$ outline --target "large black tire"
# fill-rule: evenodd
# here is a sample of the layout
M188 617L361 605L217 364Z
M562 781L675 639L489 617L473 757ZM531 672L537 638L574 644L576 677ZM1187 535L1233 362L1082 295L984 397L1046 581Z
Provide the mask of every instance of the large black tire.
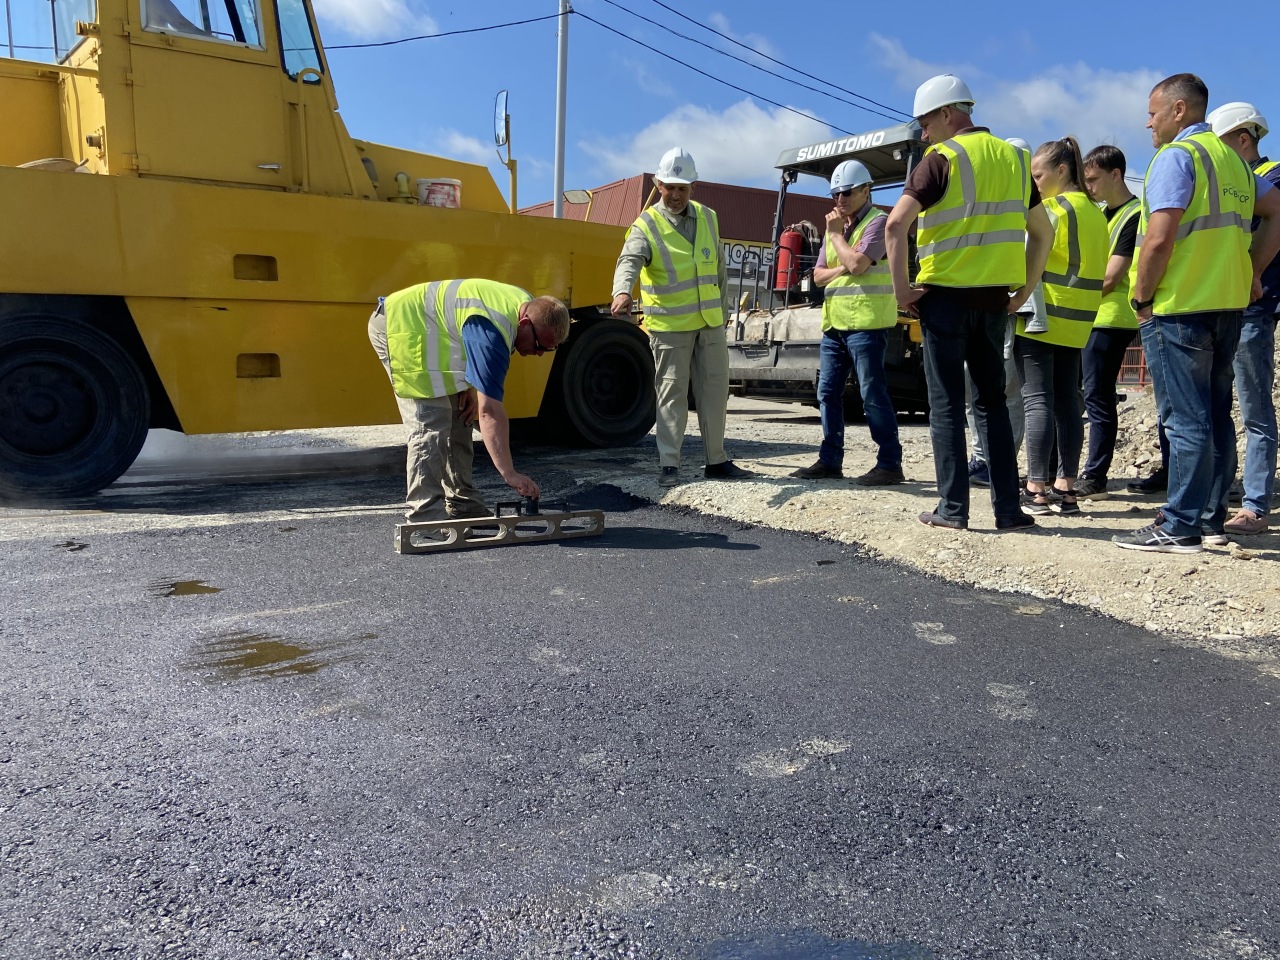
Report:
M12 498L60 498L94 493L114 481L132 464L144 442L150 422L150 396L144 376L128 353L112 338L82 321L56 316L26 316L0 321L0 496Z
M631 324L614 319L580 322L564 346L553 374L551 388L557 395L552 408L556 416L562 416L580 441L595 447L616 447L633 445L647 434L656 421L656 402L653 359L644 336Z

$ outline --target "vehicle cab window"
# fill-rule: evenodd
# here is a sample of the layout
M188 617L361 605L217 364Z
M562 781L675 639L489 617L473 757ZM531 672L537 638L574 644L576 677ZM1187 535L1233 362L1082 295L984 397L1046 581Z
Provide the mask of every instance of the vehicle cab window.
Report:
M261 48L261 38L257 0L142 0L143 23L146 30L214 40Z
M277 8L284 68L289 77L295 79L305 70L313 70L320 74L324 72L313 28L302 0L279 0ZM305 83L319 83L319 76L309 75L303 78Z

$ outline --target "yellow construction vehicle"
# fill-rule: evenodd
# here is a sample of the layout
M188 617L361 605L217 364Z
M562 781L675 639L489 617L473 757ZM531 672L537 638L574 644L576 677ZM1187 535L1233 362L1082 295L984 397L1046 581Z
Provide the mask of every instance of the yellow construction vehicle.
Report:
M620 445L637 441L654 423L652 364L643 335L632 325L608 317L614 261L624 235L620 227L514 215L485 167L353 139L337 110L336 92L308 0L15 0L51 18L53 54L47 63L0 56L0 356L0 495L64 497L100 490L130 467L150 427L212 433L398 422L387 378L367 341L366 321L378 297L417 282L458 277L489 277L566 300L575 321L568 345L546 357L514 358L505 402L511 416L566 424L589 445ZM462 184L458 207L421 205L416 194L442 180Z

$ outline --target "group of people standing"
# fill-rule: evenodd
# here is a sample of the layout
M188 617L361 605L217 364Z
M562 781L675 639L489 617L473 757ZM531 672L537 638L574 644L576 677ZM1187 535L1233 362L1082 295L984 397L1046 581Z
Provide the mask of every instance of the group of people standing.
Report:
M918 518L925 526L967 529L971 484L989 486L997 532L1033 528L1037 514L1077 512L1079 499L1105 497L1116 436L1116 381L1126 348L1140 335L1156 394L1165 464L1139 487L1169 492L1153 523L1112 540L1125 549L1180 553L1266 529L1276 461L1276 417L1271 398L1275 319L1280 305L1280 169L1258 153L1266 122L1245 102L1228 103L1206 119L1208 88L1191 73L1164 79L1150 92L1148 126L1158 152L1148 171L1141 201L1127 188L1125 156L1115 146L1097 146L1085 156L1071 136L1031 149L1023 141L1001 139L971 119L975 101L964 81L946 74L919 86L912 111L929 147L888 216L870 202L871 175L857 160L841 163L829 182L834 203L813 280L825 290L818 390L824 434L816 462L792 475L813 480L843 476L845 382L854 371L877 455L875 466L855 480L866 487L903 483L902 450L884 369L887 334L901 309L920 319L939 502ZM476 514L482 503L454 452L469 447L469 420L477 417L496 466L513 489L536 497L537 485L512 468L500 392L511 354L553 350L569 333L564 305L490 280L428 283L388 297L371 319L370 334L410 425L410 521ZM690 393L694 399L705 452L704 478L733 481L754 476L727 457L724 444L728 383L724 262L715 212L691 199L697 165L679 146L663 155L654 179L658 198L629 228L615 273L611 312L630 317L638 282L656 375L659 484L677 485ZM1227 497L1237 463L1231 415L1233 368L1248 431L1244 507L1228 521ZM914 283L908 273L908 237L915 227L919 270ZM1086 463L1080 403L1081 380L1090 427ZM1018 452L1025 436L1028 470L1025 486L1019 478ZM966 404L976 453L966 453Z

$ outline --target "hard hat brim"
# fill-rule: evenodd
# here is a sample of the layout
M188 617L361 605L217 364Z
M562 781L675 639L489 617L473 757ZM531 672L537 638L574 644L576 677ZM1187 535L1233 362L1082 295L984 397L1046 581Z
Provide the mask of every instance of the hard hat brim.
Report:
M691 185L697 181L674 177L663 177L655 175L655 179L666 185Z

